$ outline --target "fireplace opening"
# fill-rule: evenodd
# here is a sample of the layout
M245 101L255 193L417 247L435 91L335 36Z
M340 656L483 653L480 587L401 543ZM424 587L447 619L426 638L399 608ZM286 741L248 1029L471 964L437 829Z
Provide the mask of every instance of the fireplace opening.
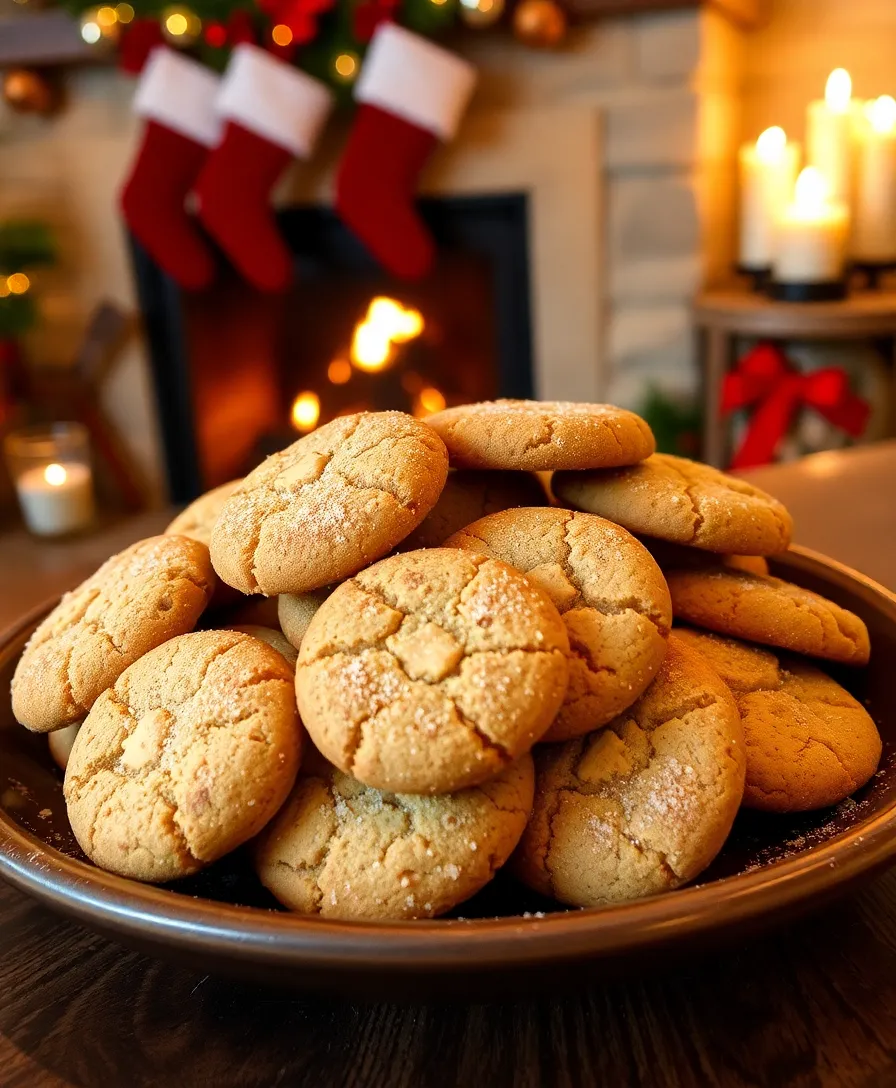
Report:
M270 296L251 290L224 261L214 286L200 293L182 292L133 241L137 287L149 344L151 371L160 414L168 488L172 501L185 502L211 487L249 471L260 459L339 415L367 409L401 409L422 418L445 406L501 396L531 397L533 390L526 195L511 194L421 200L419 208L437 244L437 261L431 273L420 282L406 283L384 274L329 208L291 207L278 213L279 226L296 264L295 284L284 296Z

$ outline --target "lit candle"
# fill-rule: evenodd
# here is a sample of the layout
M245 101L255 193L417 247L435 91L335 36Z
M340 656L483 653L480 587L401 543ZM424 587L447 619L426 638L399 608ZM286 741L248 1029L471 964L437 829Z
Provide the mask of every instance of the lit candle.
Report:
M868 264L888 264L896 261L896 100L888 95L866 103L859 139L856 195L852 245L853 256L857 261Z
M811 101L808 108L806 139L808 164L817 168L827 180L831 197L849 204L852 187L854 125L851 77L845 69L839 68L832 71L827 81L824 100Z
M850 212L844 202L832 199L826 179L816 167L806 167L796 181L794 200L783 212L777 228L773 278L776 283L805 285L838 283L843 280Z
M740 177L740 232L739 265L745 271L760 271L769 269L773 259L776 224L793 191L796 178L799 152L798 144L788 143L784 130L777 126L765 130L754 144L746 144L741 147L739 155Z
M27 469L16 480L17 493L26 524L30 531L40 536L53 536L76 531L89 525L93 516L93 497L91 471L85 464L72 462L67 464L57 463Z

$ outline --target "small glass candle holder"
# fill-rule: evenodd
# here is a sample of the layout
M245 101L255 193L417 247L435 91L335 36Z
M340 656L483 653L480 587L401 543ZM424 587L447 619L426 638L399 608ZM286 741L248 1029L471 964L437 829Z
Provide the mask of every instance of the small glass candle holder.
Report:
M84 426L75 422L60 422L23 428L11 433L5 438L5 454L26 526L35 535L49 537L75 533L90 527L94 517L94 498L88 432Z

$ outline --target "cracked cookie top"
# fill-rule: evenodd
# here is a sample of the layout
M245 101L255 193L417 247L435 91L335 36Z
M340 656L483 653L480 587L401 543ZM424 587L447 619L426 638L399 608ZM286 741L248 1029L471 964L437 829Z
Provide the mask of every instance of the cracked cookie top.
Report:
M655 449L654 437L647 423L634 413L611 405L505 399L449 408L428 417L426 422L444 439L453 465L459 468L546 471L565 469L583 470L633 464L649 456Z
M608 518L633 532L714 552L748 555L771 555L786 550L791 540L792 520L783 504L755 486L700 463L667 454L656 454L636 466L616 471L556 474L551 481L556 497L571 506Z
M12 707L17 720L34 732L48 732L81 720L97 698L131 664L153 647L193 628L210 599L216 582L206 546L184 536L160 536L142 540L106 561L95 574L66 595L32 635L17 665L12 683Z
M302 593L348 577L390 551L428 515L442 490L447 473L447 452L438 434L406 413L392 411L339 417L271 457L246 477L226 501L211 534L212 563L223 581L246 594Z
M241 481L237 479L228 482L201 495L176 516L165 530L165 534L172 534L186 536L209 546L212 528L218 517L225 503Z
M695 878L714 858L727 837L743 796L745 765L743 728L732 694L706 661L672 634L665 659L655 679L639 701L604 730L557 745L547 745L536 751L536 788L533 814L510 866L531 887L571 905L584 907L619 902L673 889Z
M261 837L255 851L257 873L264 884L287 908L337 919L383 921L434 917L443 914L481 889L508 858L523 831L532 806L534 774L531 756L525 755L490 781L453 794L431 797L380 792L329 766L316 752L310 754L288 802Z
M234 631L203 631L180 636L151 651L123 672L114 685L99 697L78 734L69 759L64 789L70 823L82 849L101 868L138 880L159 883L192 874L257 834L275 814L291 790L299 764L301 733L292 690L293 672L280 653L256 638Z
M608 723L639 697L658 670L663 659L672 618L671 604L664 576L647 550L627 530L594 515L550 508L508 510L482 518L449 538L445 545L483 554L507 562L544 589L562 615L570 642L570 676L566 699L543 741L558 741L581 735Z
M309 733L322 754L340 769L370 786L402 793L445 793L467 788L492 777L531 748L546 732L564 699L568 677L568 637L562 620L546 593L510 566L484 556L451 549L429 549L398 555L382 561L338 587L316 613L301 644L296 680L299 709Z
M778 578L725 568L700 571L669 571L667 577L675 618L722 634L850 665L866 665L870 655L870 642L867 627L858 616L816 593Z
M882 749L880 734L869 714L851 694L821 671L796 658L778 657L773 652L732 639L686 629L676 629L676 637L703 654L732 691L742 718L746 743L747 763L744 806L774 812L806 811L836 804L865 784L877 769Z

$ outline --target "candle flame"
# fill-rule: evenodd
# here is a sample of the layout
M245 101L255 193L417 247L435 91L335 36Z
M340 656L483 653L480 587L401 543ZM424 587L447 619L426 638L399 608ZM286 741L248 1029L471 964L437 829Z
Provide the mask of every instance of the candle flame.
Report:
M56 463L51 463L44 469L44 479L50 486L57 487L62 485L66 482L68 474L67 471L63 465Z
M830 187L824 175L815 167L810 166L802 170L798 177L795 188L795 202L801 211L809 214L820 211L824 207L830 196Z
M866 115L874 131L884 135L892 132L896 127L896 99L887 94L867 103L866 108Z
M756 143L756 153L759 160L766 164L772 164L780 161L787 144L787 137L785 131L779 126L773 126L761 133Z
M833 112L841 114L848 112L852 93L852 81L849 72L842 68L837 68L831 72L826 83L825 100L828 106Z
M294 426L300 433L308 433L316 428L320 415L320 401L318 395L311 391L304 391L295 398L291 411L291 419Z
M393 344L406 342L420 335L424 327L423 317L417 310L404 307L399 301L379 295L370 302L365 319L356 326L350 351L352 362L361 370L375 372L385 368L391 360Z

